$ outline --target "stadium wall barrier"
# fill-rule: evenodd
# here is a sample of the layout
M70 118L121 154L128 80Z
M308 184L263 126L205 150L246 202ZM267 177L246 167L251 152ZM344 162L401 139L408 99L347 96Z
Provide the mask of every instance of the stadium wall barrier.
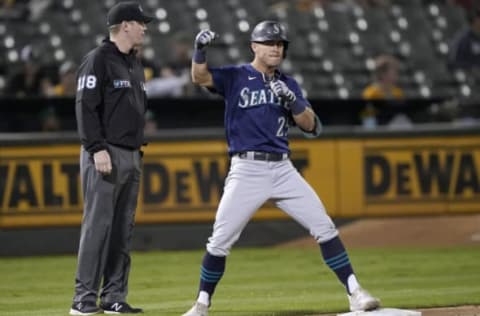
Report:
M299 133L294 133L291 142L293 163L320 196L332 218L468 213L480 211L480 128L431 127L394 132L383 127L371 132L356 128L327 129L321 138L313 140L303 139ZM0 228L71 226L79 226L82 214L82 197L78 166L79 144L75 133L65 134L0 134ZM140 224L212 222L220 197L229 162L222 129L162 131L152 138L145 148L142 182L136 221ZM268 201L255 216L255 220L280 220L288 217Z
M437 110L438 114L433 115L430 107L434 106L441 109L442 99L410 99L406 102L401 104L397 102L380 100L367 102L360 99L315 99L310 100L315 111L325 125L331 126L350 125L358 125L362 123L361 118L366 106L373 106L377 115L377 120L380 125L387 124L395 115L400 113L406 115L415 123L427 123L445 119L445 115L442 110ZM0 120L0 132L34 132L42 130L41 118L47 110L56 114L60 122L62 131L76 131L75 110L75 100L71 98L10 98L0 97L0 103L7 105L2 108L2 120ZM149 99L148 107L155 117L156 123L163 128L200 128L223 127L224 103L221 98L160 98L158 99Z

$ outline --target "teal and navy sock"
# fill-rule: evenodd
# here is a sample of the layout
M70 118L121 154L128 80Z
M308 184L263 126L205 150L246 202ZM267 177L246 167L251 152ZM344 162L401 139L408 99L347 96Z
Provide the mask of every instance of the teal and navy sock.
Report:
M226 256L220 257L214 256L206 252L205 256L204 256L201 268L200 283L199 291L204 291L208 293L210 298L211 298L215 290L216 286L220 280L223 275L225 268Z
M350 263L348 255L339 237L338 236L326 242L320 244L322 255L327 265L334 271L338 278L344 285L347 290L348 294L352 294L351 293L348 287L348 277L353 273L353 269Z

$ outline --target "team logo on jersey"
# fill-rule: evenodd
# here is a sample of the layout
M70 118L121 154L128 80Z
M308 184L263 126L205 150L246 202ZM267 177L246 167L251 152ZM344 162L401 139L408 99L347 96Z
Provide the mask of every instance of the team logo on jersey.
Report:
M130 88L131 86L131 84L129 80L114 80L113 83L113 85L115 89L122 88Z

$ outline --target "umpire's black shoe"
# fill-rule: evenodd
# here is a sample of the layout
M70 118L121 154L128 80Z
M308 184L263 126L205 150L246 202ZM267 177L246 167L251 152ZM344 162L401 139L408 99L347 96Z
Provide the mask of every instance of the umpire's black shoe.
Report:
M104 313L107 314L134 314L143 313L143 310L140 308L135 308L131 307L128 303L124 302L116 302L112 303L101 303L100 307L103 309Z
M74 302L70 310L69 314L72 315L92 315L102 313L102 310L98 307L97 307L95 302Z

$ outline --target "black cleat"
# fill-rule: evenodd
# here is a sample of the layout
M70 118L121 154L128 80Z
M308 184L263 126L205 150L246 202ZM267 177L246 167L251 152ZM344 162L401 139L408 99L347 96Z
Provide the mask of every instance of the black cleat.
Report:
M131 307L128 303L124 302L116 302L112 303L101 303L100 307L103 309L104 313L107 314L134 314L143 313L143 310L140 308L135 308Z

